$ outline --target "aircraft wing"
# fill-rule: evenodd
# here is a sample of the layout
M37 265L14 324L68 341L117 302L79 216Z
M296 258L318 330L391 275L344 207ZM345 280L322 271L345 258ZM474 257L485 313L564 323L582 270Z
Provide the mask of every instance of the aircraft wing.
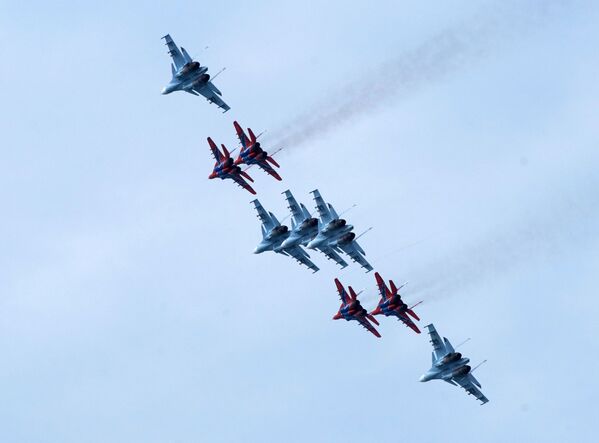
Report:
M401 321L415 332L419 334L421 333L421 332L417 326L408 315L404 312L396 311L397 316L400 321Z
M261 161L257 163L258 167L259 167L267 173L272 176L279 181L283 180L282 179L280 175L265 161Z
M220 92L210 81L204 84L199 86L194 86L193 91L197 92L206 98L210 103L214 103L225 112L231 108L220 98Z
M347 244L341 245L338 247L343 250L353 261L357 263L368 272L372 271L373 268L364 257L361 252L361 247L354 241Z
M478 382L470 372L466 376L453 379L458 385L465 389L468 394L475 396L483 405L489 401L485 395L481 392L479 388L480 384Z
M184 66L187 63L183 55L175 43L172 39L169 34L168 34L163 37L168 48L168 52L172 59L175 66L177 70Z
M296 247L287 248L282 251L292 257L301 264L306 266L310 269L315 273L320 269L309 259L309 255L302 249L298 246L294 246Z
M289 190L284 191L286 200L288 204L288 208L291 212L292 218L296 225L300 224L305 220L303 212L293 195Z
M350 297L345 289L339 280L336 277L335 282L340 299L343 304L347 304L350 300L351 301Z
M251 143L249 139L237 121L234 121L234 126L239 140L241 144L243 149L246 149L250 144Z
M207 139L213 156L216 161L220 163L222 160L223 156L222 154L213 140L209 137Z
M277 225L269 213L265 210L261 204L258 199L252 200L252 202L256 210L258 215L257 215L260 220L262 224L266 229L268 231L272 229L277 226Z
M428 324L430 325L425 326L428 330L430 337L430 341L433 346L435 358L438 359L442 357L447 354L446 350L445 345L441 338L437 332L433 324Z
M375 276L375 277L377 285L379 292L379 294L383 300L387 300L387 295L389 291L383 279L380 274L376 271Z
M357 317L356 319L363 327L369 331L374 335L379 338L382 336L380 334L373 325L369 322L367 318L363 317Z
M324 253L327 258L327 259L335 261L338 264L343 268L347 267L348 265L342 257L330 247L320 247L316 249L320 250L323 254Z
M329 207L325 203L318 190L314 190L312 193L314 197L314 200L316 204L316 208L323 224L326 224L333 220L334 218L330 211Z
M236 175L231 175L229 176L236 184L245 189L249 192L254 195L256 194L255 190L240 176L235 174Z

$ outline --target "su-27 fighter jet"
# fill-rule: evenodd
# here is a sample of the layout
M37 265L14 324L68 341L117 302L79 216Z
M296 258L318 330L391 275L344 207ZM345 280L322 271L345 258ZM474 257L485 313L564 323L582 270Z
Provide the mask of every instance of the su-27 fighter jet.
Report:
M342 318L347 321L354 320L358 321L360 324L374 335L380 338L381 336L374 326L370 322L379 325L378 321L363 308L357 298L357 295L351 286L348 286L349 294L345 289L339 280L336 277L335 282L341 301L341 305L337 314L333 317L334 321Z
M226 112L231 108L220 98L222 94L210 80L210 76L207 72L208 68L205 66L201 66L199 62L192 59L184 48L179 49L172 39L169 34L162 37L168 47L168 52L172 59L171 67L172 75L172 80L162 89L162 94L169 94L175 91L184 91L194 95L203 95L210 103L214 103Z
M293 245L283 246L283 244L290 234L288 227L280 224L275 215L265 210L258 199L252 201L257 212L261 222L262 240L258 245L254 251L255 255L267 251L273 251L288 256L292 257L300 263L306 266L314 272L317 272L319 269L310 259L308 254L298 245Z
M234 162L224 144L222 146L223 150L222 154L213 140L209 136L207 139L211 149L212 154L216 162L213 171L208 178L211 179L218 178L223 179L230 179L243 188L252 194L257 194L254 190L244 179L244 177L252 182L253 180L246 172L242 171L240 167L234 164Z
M409 308L403 301L399 293L399 289L391 279L389 282L390 290L386 285L383 279L377 271L375 275L377 285L381 298L375 310L370 313L372 315L377 315L382 314L386 316L395 316L407 326L409 327L417 333L421 332L414 322L410 317L418 321L421 320L412 309L414 307L420 303L420 302Z
M277 180L282 180L279 174L275 171L271 165L276 167L280 167L278 163L267 152L262 149L261 145L256 136L250 128L248 128L249 138L245 133L236 120L234 126L241 145L241 149L239 155L235 161L235 165L245 164L250 166L255 164Z
M301 245L305 246L309 242L318 234L318 219L311 216L311 214L303 204L298 204L291 191L287 190L284 193L291 214L292 226L289 237L280 245L284 248L296 247Z
M465 389L469 395L473 395L484 404L489 401L482 393L479 389L481 385L472 373L480 364L473 369L468 364L470 359L462 357L461 353L455 351L453 347L447 338L441 339L434 326L431 324L426 326L430 335L430 340L433 346L434 350L432 354L432 367L424 374L420 377L419 381L424 382L435 379L443 380L453 385L459 386Z
M316 208L320 217L318 234L306 245L310 249L317 249L321 251L330 259L334 260L343 267L347 267L347 263L338 255L337 251L342 251L348 255L353 261L358 263L369 273L373 268L364 257L365 252L357 242L357 237L352 231L354 226L347 224L346 220L341 219L331 204L326 204L318 190L312 191L316 205Z

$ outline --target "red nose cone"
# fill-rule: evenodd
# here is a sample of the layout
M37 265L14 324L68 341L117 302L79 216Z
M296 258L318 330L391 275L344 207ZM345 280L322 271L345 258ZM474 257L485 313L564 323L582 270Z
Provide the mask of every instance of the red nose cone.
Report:
M217 176L216 173L212 172L214 173L211 173L208 177L209 179L213 179Z
M333 318L333 320L336 320L342 318L342 315L339 313L337 313Z
M242 163L242 160L239 158L237 158L234 162L235 165L238 165Z

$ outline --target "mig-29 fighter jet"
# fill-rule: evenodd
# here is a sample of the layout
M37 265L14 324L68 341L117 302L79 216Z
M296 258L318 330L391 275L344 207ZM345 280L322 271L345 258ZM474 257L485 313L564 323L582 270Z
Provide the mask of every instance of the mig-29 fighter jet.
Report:
M234 126L241 145L241 149L239 155L235 161L235 165L245 164L250 166L255 164L277 180L283 180L280 176L273 168L271 164L277 167L280 167L278 163L265 151L261 147L260 142L258 141L256 136L250 128L248 128L249 138L245 133L236 120Z
M169 94L175 91L184 91L194 95L203 95L210 103L214 103L226 112L231 108L220 98L222 94L210 80L210 76L207 72L208 68L200 65L199 61L193 61L187 52L183 47L179 49L168 33L163 37L168 47L168 52L172 59L171 67L172 75L172 80L162 89L162 94Z
M341 301L341 305L337 314L332 318L335 320L343 318L347 321L354 320L358 321L360 324L374 335L380 338L381 336L374 326L370 322L379 325L378 321L373 316L368 313L366 309L361 306L356 294L351 286L348 286L349 294L340 282L336 277L335 282Z
M386 286L384 281L378 272L376 272L375 276L378 288L381 298L375 310L370 313L372 315L377 315L382 314L386 316L395 316L407 326L409 327L417 333L421 332L413 321L410 316L416 320L420 320L416 313L411 309L419 303L409 308L403 301L399 293L399 289L392 280L389 281L390 289Z
M363 256L364 251L356 241L356 237L352 225L347 224L346 220L341 219L331 204L325 203L318 190L312 191L320 218L319 225L319 231L315 238L310 241L306 246L310 249L317 249L321 251L329 258L334 260L345 268L347 264L336 251L340 250L346 253L353 261L358 263L369 272L373 269Z
M213 171L208 178L211 179L218 178L223 179L232 179L237 184L247 190L252 194L257 194L254 190L244 179L244 177L252 182L254 181L246 172L242 171L240 167L234 164L234 162L224 144L222 146L223 150L222 154L213 140L209 136L207 139L211 149L212 154L216 162Z
M432 354L432 367L424 374L420 377L419 381L424 382L435 379L443 380L453 385L459 386L465 389L469 395L473 395L484 404L489 401L478 388L482 387L472 373L480 364L473 369L468 364L470 360L467 358L463 358L461 353L455 351L453 347L447 338L441 339L434 326L431 324L426 326L430 335L430 340L433 346L434 350Z
M261 228L263 238L254 251L255 255L267 251L273 251L288 256L292 257L300 263L306 266L314 272L316 272L320 269L309 259L309 256L299 245L283 247L282 243L289 237L290 233L287 226L281 224L273 213L266 211L257 199L252 202L258 214L258 217L262 223Z

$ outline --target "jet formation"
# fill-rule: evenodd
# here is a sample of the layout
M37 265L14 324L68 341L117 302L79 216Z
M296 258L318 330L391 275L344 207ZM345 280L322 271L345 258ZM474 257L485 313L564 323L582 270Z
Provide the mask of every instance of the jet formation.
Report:
M196 96L201 95L205 97L210 103L214 103L225 112L231 108L221 99L222 93L211 81L207 66L201 66L199 62L192 59L183 47L179 49L169 34L163 37L168 48L168 52L172 59L171 68L172 77L170 82L163 88L162 93L164 95L177 91L184 91Z
M311 261L310 256L302 247L322 252L330 261L331 259L343 268L349 266L340 254L345 253L368 272L374 268L364 259L365 252L357 242L357 238L351 225L339 217L332 205L325 203L318 190L312 191L320 219L313 217L303 204L298 204L291 191L287 190L284 194L290 211L291 221L291 231L287 226L281 225L272 212L267 212L257 198L253 203L261 223L262 240L253 252L257 254L267 251L272 251L295 258L301 264L316 272L320 269Z
M325 202L319 191L311 191L315 205L316 217L287 190L283 192L290 213L291 227L282 224L272 212L267 211L257 198L251 202L261 223L262 239L253 251L256 255L268 251L293 258L300 264L315 272L319 271L306 250L317 251L343 268L348 268L347 257L362 267L367 273L373 270L357 240L372 228L368 229L359 235L354 234L354 226L346 222L330 203ZM229 180L256 196L256 192L250 184L255 182L246 171L254 165L278 181L283 179L277 170L280 166L274 157L282 148L270 153L265 150L251 128L246 133L238 122L234 120L233 124L239 143L239 147L230 152L223 143L220 150L211 137L207 139L215 163L209 179ZM374 310L367 312L358 299L358 295L350 285L347 290L337 277L334 281L342 304L332 319L337 320L355 321L379 339L381 335L375 327L380 326L376 316L395 317L416 334L422 333L416 323L420 318L413 310L421 301L409 307L403 300L399 292L404 285L398 287L391 279L388 286L379 273L375 271L375 280L380 298ZM207 67L192 59L185 49L177 46L168 33L163 37L172 60L171 67L172 79L161 91L165 95L177 91L184 91L193 95L202 96L226 112L231 108L221 99L222 93L212 82L220 72L211 78ZM480 392L481 385L471 373L481 365L471 368L469 359L456 351L447 338L441 338L433 325L429 324L427 328L433 348L431 368L420 377L421 382L438 379L463 388L484 404L490 401ZM239 148L239 152L235 160L231 155Z
M219 178L222 179L231 179L238 185L254 195L257 194L247 181L255 182L246 171L255 164L260 168L279 181L282 180L281 176L277 173L272 166L280 167L278 163L271 157L281 150L280 149L270 156L261 146L252 130L248 127L249 137L245 133L236 120L234 125L241 147L238 157L234 160L224 144L221 145L223 150L221 153L213 140L209 137L207 139L213 156L216 162L214 166L213 171L209 176L209 179ZM244 165L243 170L241 165Z
M442 380L455 386L459 386L466 390L469 395L472 395L484 404L490 401L480 392L481 385L472 373L480 364L473 369L468 364L470 359L463 357L461 353L457 352L447 338L441 339L433 324L426 325L430 336L430 341L433 347L431 368L420 377L419 382L425 382L436 379Z
M378 271L375 275L376 282L381 298L375 310L371 311L368 315L364 314L365 318L371 321L377 325L380 325L374 316L381 314L388 316L395 316L414 331L419 334L421 332L409 316L411 316L417 321L421 320L411 308L421 303L409 307L403 302L399 294L399 290L391 280L390 283L391 289L388 289ZM334 319L345 318L346 320L355 319L354 316L350 318L346 316L338 317L342 312L358 312L356 307L359 303L351 287L348 287L351 296L348 301L344 301L347 294L344 290L339 280L336 277L335 281L336 287L346 306L341 308ZM353 306L350 302L354 302Z

